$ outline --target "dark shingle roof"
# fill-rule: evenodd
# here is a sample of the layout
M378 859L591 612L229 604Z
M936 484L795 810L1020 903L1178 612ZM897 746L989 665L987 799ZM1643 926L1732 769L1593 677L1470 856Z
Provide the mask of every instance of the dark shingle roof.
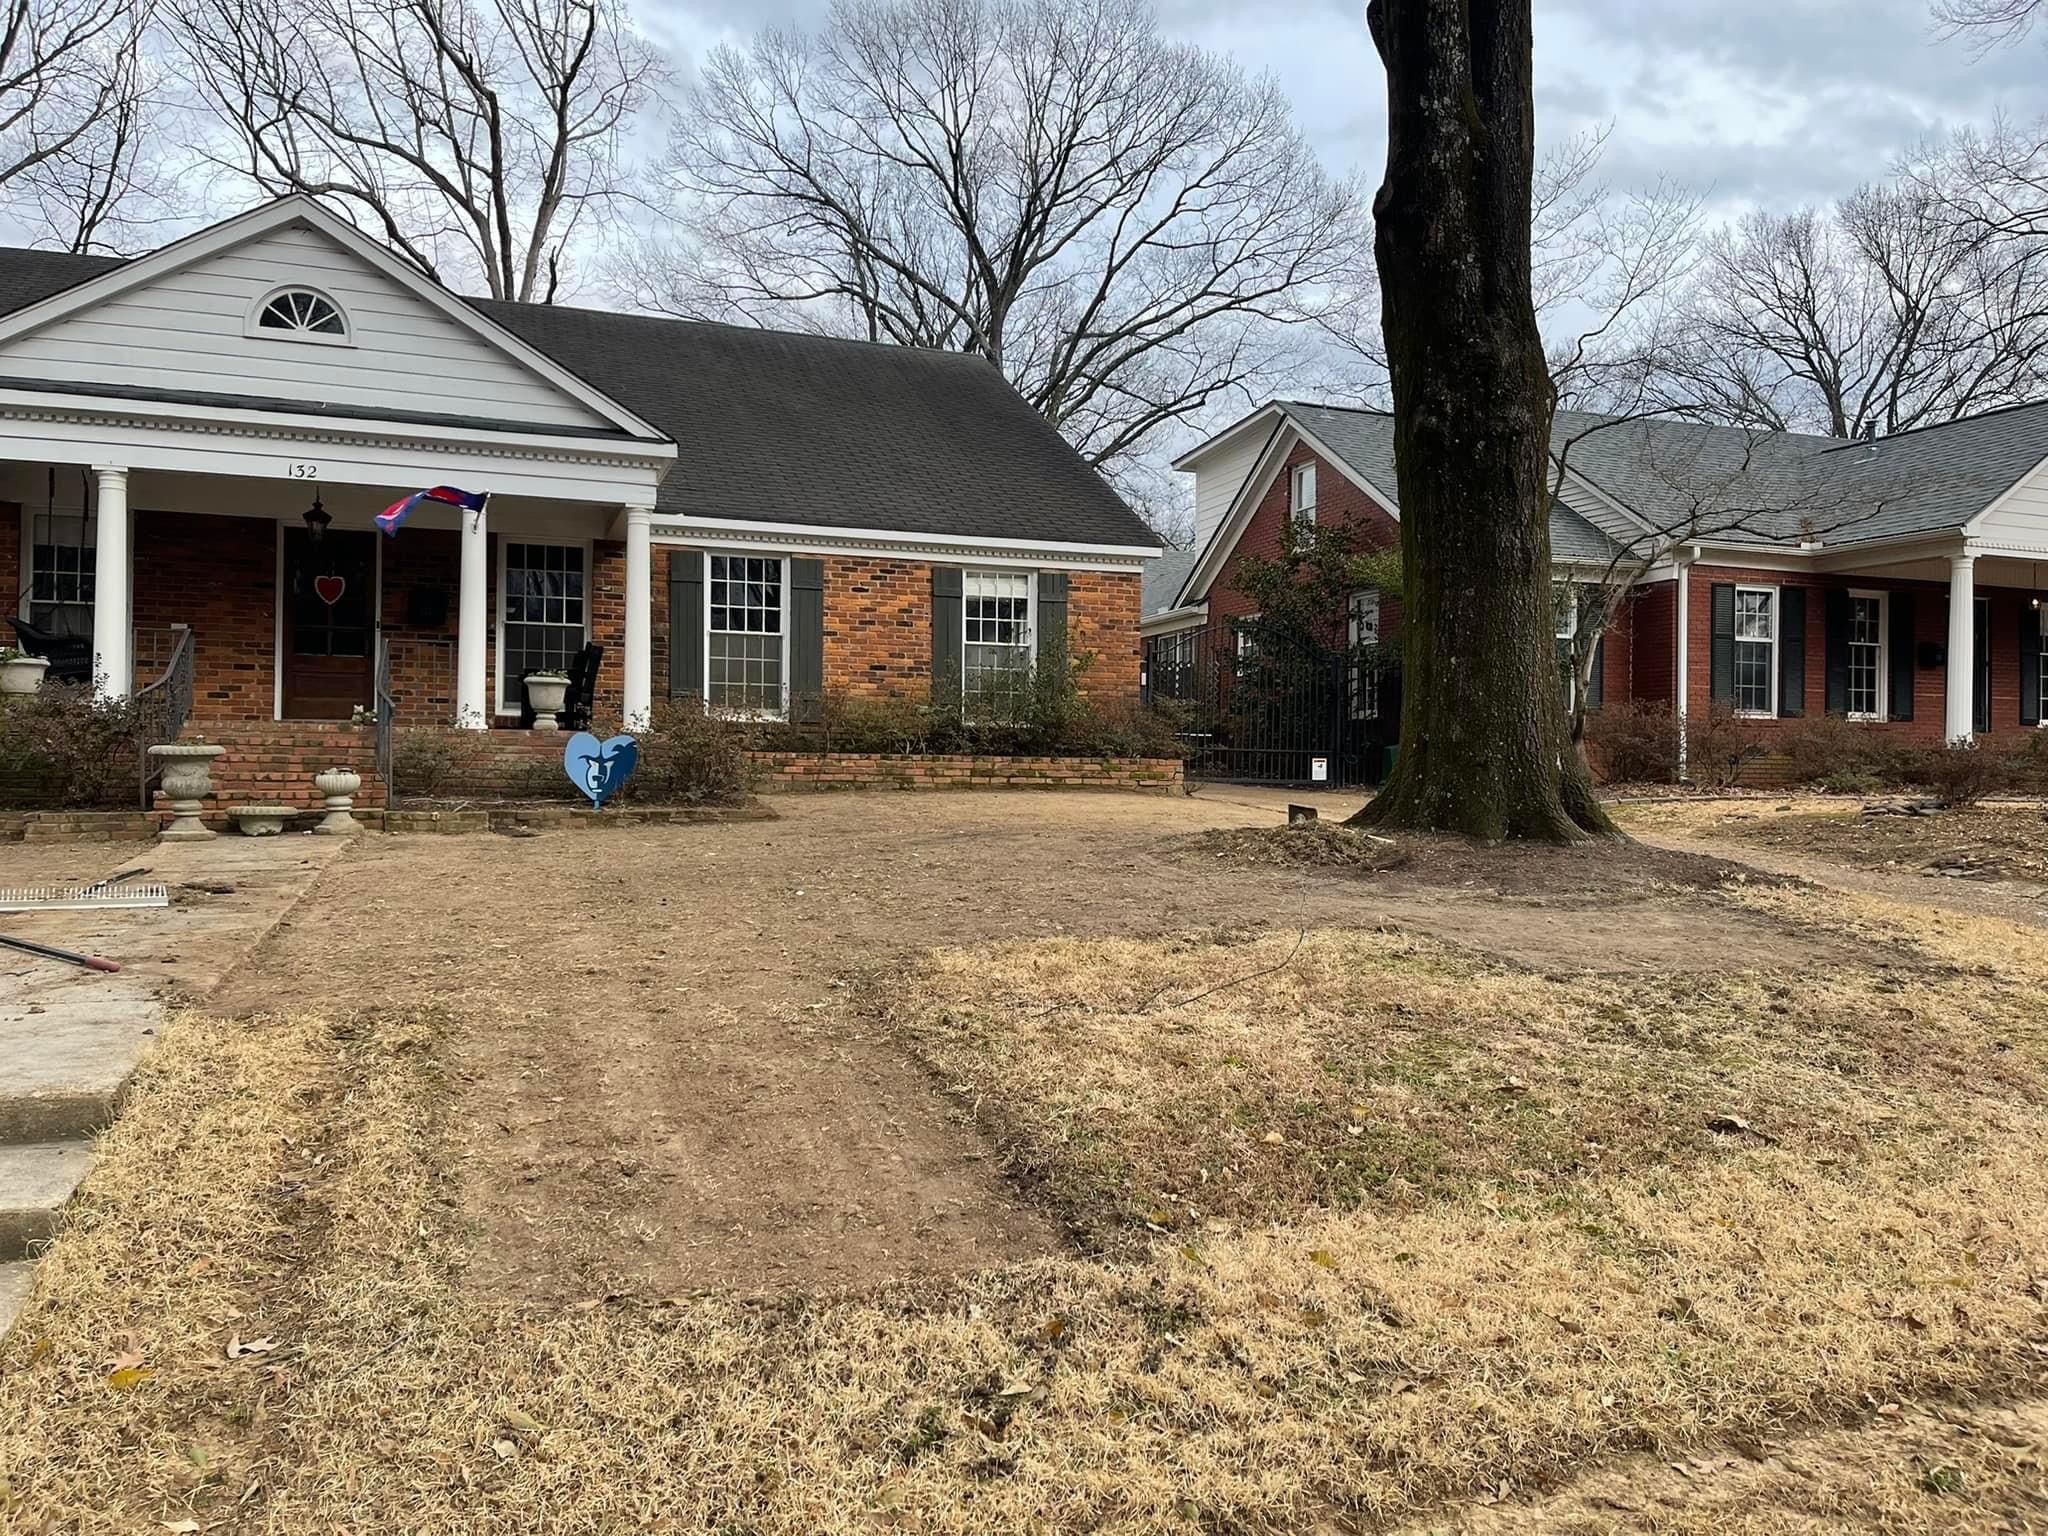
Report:
M1147 616L1173 609L1182 586L1201 552L1201 545L1183 550L1168 549L1163 556L1147 563L1142 576L1142 614Z
M2048 402L2038 402L1989 412L1864 443L1835 444L1818 456L1817 465L1831 487L1839 487L1843 499L1872 510L1854 525L1828 537L1830 542L1853 542L1960 527L1995 502L2048 457Z
M647 316L476 300L475 308L678 442L679 456L658 494L658 511L679 515L971 538L1018 539L1075 545L1157 547L1157 537L990 365L979 357ZM0 315L25 307L121 264L116 258L0 247ZM437 424L485 428L518 426L453 414ZM224 394L212 403L263 406L263 397Z
M1077 544L1157 547L1159 540L988 362L975 356L740 327L589 310L479 300L475 307L677 440L680 460L659 491L658 510L672 515Z

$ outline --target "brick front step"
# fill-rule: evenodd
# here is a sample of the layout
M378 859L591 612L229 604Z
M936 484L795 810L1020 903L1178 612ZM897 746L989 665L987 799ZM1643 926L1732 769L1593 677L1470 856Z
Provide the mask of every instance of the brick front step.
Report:
M376 734L373 727L322 723L256 723L196 720L188 723L180 739L218 744L227 750L210 767L214 793L210 809L239 804L277 804L305 811L319 808L323 800L313 783L314 774L344 766L358 773L364 781L354 800L358 808L378 808L386 803L385 785L376 773Z

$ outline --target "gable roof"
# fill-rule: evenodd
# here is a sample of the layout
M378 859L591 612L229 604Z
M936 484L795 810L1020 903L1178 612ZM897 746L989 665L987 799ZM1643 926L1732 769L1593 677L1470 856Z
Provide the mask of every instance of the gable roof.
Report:
M1161 541L987 360L975 355L606 311L477 300L476 307L669 432L679 445L679 464L659 488L657 512L694 518L1156 550Z
M1186 549L1169 549L1159 558L1147 563L1142 578L1141 614L1146 617L1171 610L1177 606L1180 592L1202 549L1200 544Z
M456 298L407 268L407 276L519 352L529 352L615 414L680 450L657 493L657 511L670 516L928 536L959 541L1032 541L1148 555L1161 541L988 362L976 356L633 314ZM148 261L0 247L0 324L77 289L76 302L91 303L87 286ZM246 392L169 402L343 417L367 414L317 401L288 401ZM524 423L452 413L419 418L420 424L459 430L523 430ZM15 386L97 394L72 380L22 381ZM396 262L381 246L342 226L350 249L373 248L379 262ZM320 227L339 222L318 209Z

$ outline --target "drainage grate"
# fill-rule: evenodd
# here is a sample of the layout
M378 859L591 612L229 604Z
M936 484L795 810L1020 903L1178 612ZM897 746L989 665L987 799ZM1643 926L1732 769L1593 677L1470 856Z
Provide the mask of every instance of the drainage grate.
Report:
M20 912L150 908L165 907L170 903L167 884L154 883L119 886L103 883L95 886L60 886L0 888L0 912Z

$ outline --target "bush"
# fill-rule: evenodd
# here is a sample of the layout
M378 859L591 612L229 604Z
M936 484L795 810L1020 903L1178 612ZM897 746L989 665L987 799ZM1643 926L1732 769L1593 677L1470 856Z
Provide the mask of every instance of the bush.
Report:
M744 724L707 711L700 699L684 698L656 703L648 727L637 735L640 754L638 766L622 792L626 798L672 804L729 805L744 803L752 783L747 755L748 731Z
M454 767L454 751L445 734L437 730L417 730L398 734L392 744L392 793L433 797L446 785Z
M1603 783L1673 783L1677 778L1680 758L1678 725L1671 709L1664 704L1623 702L1609 705L1586 716L1586 739Z
M1962 741L1915 749L1902 754L1900 769L1904 782L1923 788L1944 808L1967 807L2006 787L2011 781L2012 756L1996 747L1980 745L1972 741Z
M1745 767L1765 752L1756 726L1736 714L1726 703L1714 703L1707 711L1689 713L1686 722L1686 772L1692 782L1708 789L1727 789L1736 786Z
M131 700L100 699L88 684L46 684L32 694L9 696L0 711L0 802L11 808L50 806L81 809L135 808L139 802L143 750L154 741L150 715Z
M1793 777L1799 783L1815 785L1830 793L1869 793L1899 781L1902 748L1881 729L1869 723L1853 722L1840 715L1806 716L1787 723L1775 738L1790 757Z

